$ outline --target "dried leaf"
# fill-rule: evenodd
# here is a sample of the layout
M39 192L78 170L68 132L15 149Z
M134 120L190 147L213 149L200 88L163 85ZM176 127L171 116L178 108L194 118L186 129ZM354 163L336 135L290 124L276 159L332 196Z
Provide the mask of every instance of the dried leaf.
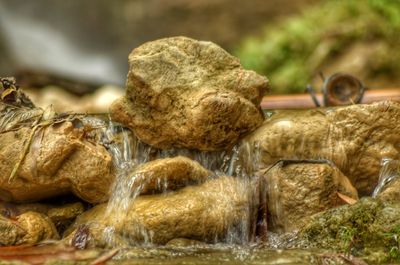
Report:
M29 245L6 247L0 247L0 260L16 260L24 262L35 265L36 264L42 264L49 260L64 260L83 261L87 261L95 259L101 255L101 252L97 250L77 250L72 247L70 247L60 244L52 244L48 245L44 245L36 246ZM107 255L108 253L104 254Z
M118 253L119 249L114 249L102 255L92 262L91 261L90 265L101 265L106 263L104 262L106 262Z
M1 93L1 100L3 100L9 95L15 92L15 89L11 88L9 88L5 90Z
M357 200L350 197L341 193L337 192L338 197L344 201L346 203L352 205L358 202L357 201Z

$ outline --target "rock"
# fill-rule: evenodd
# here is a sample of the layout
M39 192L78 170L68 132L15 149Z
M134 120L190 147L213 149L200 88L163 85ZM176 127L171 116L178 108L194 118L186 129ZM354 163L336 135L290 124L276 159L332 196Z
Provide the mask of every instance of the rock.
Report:
M65 221L72 220L84 212L84 208L82 204L83 203L77 202L79 203L66 204L59 207L54 207L50 208L47 212L47 214L52 221L56 223L57 222L61 222Z
M374 191L373 196L378 198L382 201L391 202L396 202L400 203L400 160L394 160L386 159L383 163L379 176L379 182Z
M77 227L84 225L89 226L88 247L99 247L112 246L117 242L118 245L134 245L141 242L151 242L157 244L165 244L169 241L176 238L184 238L208 242L214 242L218 240L248 240L253 230L252 225L255 221L256 205L250 200L252 191L249 187L250 183L236 178L228 177L220 177L208 181L200 185L186 187L177 191L164 194L148 195L139 196L130 204L128 210L123 212L117 212L116 215L111 216L106 213L107 204L99 205L82 214L68 232L72 232L66 239L72 241L79 235ZM104 235L104 231L109 231L111 227L114 232L112 239Z
M25 89L25 91L30 98L35 102L35 105L44 109L51 105L52 105L55 111L59 113L67 112L80 113L107 113L109 108L113 101L124 95L124 90L120 87L107 85L98 88L95 92L80 97L67 91L61 87L53 86L47 86L40 89L37 88L33 89Z
M203 183L215 174L205 169L197 162L186 157L180 156L176 156L178 157L158 159L141 165L134 169L130 176L136 181L132 185L132 190L139 189L140 194L144 194L161 193L170 190L175 190L190 185Z
M168 247L179 248L186 247L201 246L205 246L208 245L203 242L196 240L192 240L184 238L176 238L171 240L165 245Z
M398 247L398 243L396 239L399 235L400 219L400 204L388 204L372 198L364 198L354 205L347 205L332 209L314 216L300 231L298 235L300 246L315 247L325 249L334 249L343 252L363 251L368 248L384 248L387 254L394 247Z
M280 159L324 159L331 160L349 179L360 195L370 195L377 184L382 159L400 159L400 103L388 101L364 105L355 105L343 107L300 111L277 111L258 129L243 140L241 150L243 158L256 165L248 170L255 171L259 169L267 168Z
M307 222L307 218L314 214L343 204L337 194L339 192L354 199L358 199L357 192L348 179L334 166L328 163L320 162L310 162L299 161L295 162L279 163L269 170L264 171L263 176L267 184L267 194L268 212L270 219L268 223L268 229L275 232L290 232L299 228Z
M74 203L59 205L55 205L40 203L17 204L0 202L0 215L11 219L15 219L22 214L29 212L34 212L40 214L49 218L56 228L59 235L62 235L68 226L70 226L77 216L83 213L85 209L82 203L78 202Z
M38 243L44 240L53 239L58 239L59 237L56 229L54 225L48 217L42 214L34 212L26 212L16 217L16 221L2 217L0 217L0 245L7 246L26 244L33 244Z
M390 202L395 202L400 203L400 179L398 178L397 178L386 185L382 191L378 194L377 198L378 198L383 201Z
M129 57L130 69L128 74L126 95L112 104L110 111L113 119L131 128L139 139L146 143L161 149L169 149L175 147L181 147L206 151L223 150L233 146L240 137L261 125L264 118L259 106L261 98L268 87L268 80L252 71L244 70L237 59L230 55L220 47L210 42L198 41L184 37L173 37L146 43L133 50Z
M65 221L73 219L84 212L84 205L80 202L72 203L60 205L59 206L55 205L39 203L16 204L10 203L0 202L0 215L8 217L13 218L24 213L32 211L43 214L47 216L54 222Z
M64 122L41 127L35 131L31 128L25 127L0 133L0 172L0 199L6 201L23 202L39 200L71 192L85 201L92 203L98 203L106 201L109 196L109 190L114 178L111 156L103 146L88 141L85 137L85 128L76 128L73 122ZM30 145L14 177L11 178L13 170L24 153L24 149L32 133L32 139Z

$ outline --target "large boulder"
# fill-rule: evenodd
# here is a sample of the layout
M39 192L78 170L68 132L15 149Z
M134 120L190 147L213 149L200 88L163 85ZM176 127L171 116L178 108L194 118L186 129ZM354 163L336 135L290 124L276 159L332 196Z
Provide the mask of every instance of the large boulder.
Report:
M201 185L189 186L177 191L164 194L144 195L138 197L130 203L127 211L118 211L113 215L107 214L107 204L102 204L95 207L81 215L70 229L71 234L66 238L74 243L84 230L88 239L87 246L94 247L100 247L118 245L132 245L143 242L159 244L165 244L175 238L184 238L210 242L225 240L237 241L248 240L253 230L257 211L256 206L251 207L254 202L250 200L253 190L249 188L250 182L232 177L221 177L207 181ZM82 225L86 225L88 229L82 229ZM112 230L112 235L104 232Z
M268 212L270 219L268 226L269 230L277 232L289 232L297 229L306 223L309 216L343 204L343 201L338 197L338 193L345 195L356 200L358 197L357 192L348 179L333 165L320 161L293 161L289 162L281 162L277 164L272 168L263 172L263 176L267 185L267 196Z
M85 127L77 128L72 121L68 121L35 128L27 126L0 132L0 199L4 201L24 202L29 201L35 201L71 192L85 201L92 203L98 203L107 201L114 176L111 156L104 146L95 143L85 138Z
M349 179L360 195L370 195L378 182L382 159L400 159L400 103L396 102L387 101L364 105L355 105L343 107L298 111L277 111L258 129L243 140L241 150L244 158L248 163L250 170L256 171L270 166L280 159L324 159L331 160ZM255 160L257 162L255 166L251 167Z
M237 59L218 46L210 42L198 41L184 37L173 37L146 43L133 50L129 57L130 70L128 74L126 95L112 104L110 111L113 119L131 128L139 139L146 143L161 149L167 149L175 147L203 150L222 150L233 146L241 136L252 131L262 124L264 118L259 106L261 98L268 87L268 80L252 71L244 70Z

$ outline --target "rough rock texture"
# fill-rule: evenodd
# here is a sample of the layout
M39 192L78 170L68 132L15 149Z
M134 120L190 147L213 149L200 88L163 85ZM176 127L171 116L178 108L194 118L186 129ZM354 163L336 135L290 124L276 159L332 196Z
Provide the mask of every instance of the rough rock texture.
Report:
M175 238L184 238L210 242L217 240L244 240L249 239L256 212L251 206L253 202L249 201L250 195L249 183L232 177L221 177L208 181L201 185L186 187L177 191L165 194L147 195L140 196L133 201L126 212L119 212L117 216L110 216L106 214L106 204L98 205L80 216L72 228L76 228L85 223L89 228L89 239L88 246L104 247L116 244L123 245L141 242L152 242L158 244L164 244ZM104 236L104 232L108 226L113 226L114 234L112 238ZM67 238L72 241L79 236L79 229L75 229ZM242 229L232 229L236 227Z
M391 202L395 202L400 203L400 179L395 179L386 185L382 191L378 194L377 198L381 199L382 201Z
M18 216L13 220L6 218L0 216L0 246L6 246L26 244L32 244L37 243L44 240L53 239L58 239L59 237L56 229L54 225L48 217L44 215L34 212L27 212Z
M65 204L58 206L47 204L40 203L18 204L0 202L0 215L7 217L14 218L22 214L30 211L40 213L48 216L53 222L64 221L73 219L79 215L84 212L84 208L83 204L79 202L75 203Z
M267 184L267 194L268 212L270 219L268 223L268 229L277 232L289 232L297 229L305 223L308 217L314 214L334 207L343 204L337 193L339 192L354 199L358 199L357 192L348 179L335 167L327 163L321 162L308 163L304 162L286 163L280 162L271 169L264 171L263 176Z
M7 201L14 201L18 202L38 200L71 192L82 199L91 203L99 203L108 199L110 187L114 179L111 156L103 146L84 140L84 128L75 128L73 122L63 122L63 123L41 127L34 132L29 148L15 176L11 179L12 172L22 155L33 129L26 127L6 132L0 134L0 176L0 199Z
M142 141L158 148L167 149L174 147L182 147L203 150L221 150L233 146L241 136L255 129L262 124L263 118L259 105L261 99L268 86L268 80L252 71L244 70L237 59L230 55L220 47L210 42L198 41L184 37L174 37L146 43L133 50L129 57L130 69L128 75L126 96L113 103L110 111L113 119L131 128Z
M186 157L180 156L176 156L178 157L158 159L141 165L134 169L130 175L135 179L135 183L132 185L132 189L140 188L140 194L162 193L168 190L174 190L193 184L203 183L215 174L205 169L197 162Z
M379 183L374 191L374 196L382 200L382 201L391 202L396 203L394 202L400 203L400 160L385 160L381 170L379 179Z
M347 176L358 191L360 195L370 195L377 184L382 158L400 159L400 103L388 101L366 105L357 105L335 108L300 111L278 111L265 121L264 125L244 139L242 146L244 157L251 155L248 159L259 162L253 170L266 168L281 159L329 159Z

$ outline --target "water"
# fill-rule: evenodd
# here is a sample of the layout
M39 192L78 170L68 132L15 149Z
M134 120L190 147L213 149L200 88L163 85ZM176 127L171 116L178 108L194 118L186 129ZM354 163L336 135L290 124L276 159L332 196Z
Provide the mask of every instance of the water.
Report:
M141 142L128 130L108 119L86 117L81 119L86 126L90 125L93 128L97 128L93 134L97 136L97 141L101 142L108 150L112 156L114 165L116 178L105 213L106 216L114 216L113 224L104 229L104 239L111 246L117 246L116 236L121 236L121 230L118 235L114 226L127 216L129 207L133 204L135 199L141 194L146 180L143 175L134 171L138 167L145 163L156 159L180 156L184 156L196 161L211 172L210 178L215 178L221 176L234 176L243 180L238 182L237 190L242 192L241 196L247 196L248 205L238 222L234 221L232 226L228 227L226 234L223 238L215 238L214 243L222 242L230 244L246 244L255 239L254 223L256 222L252 214L258 203L257 177L253 176L254 166L248 166L258 162L258 157L250 155L255 153L247 147L241 147L235 146L231 151L213 152L203 152L183 149L165 150L158 150ZM138 224L139 233L144 240L136 243L143 246L152 245L153 233ZM158 183L166 193L168 184L162 179L158 179ZM122 237L129 238L130 235L122 233ZM95 220L90 225L97 225ZM221 187L222 191L226 187Z
M373 193L372 197L376 197L383 191L386 186L387 185L400 177L400 160L384 159L382 161L382 167L380 171L378 184L377 185Z
M240 246L220 245L208 245L200 247L184 247L180 248L162 247L158 247L146 248L140 247L122 250L109 264L152 264L156 265L169 264L205 264L209 265L220 264L245 264L250 265L263 264L267 265L288 264L346 264L338 262L341 259L337 258L336 263L321 263L328 260L324 256L326 252L319 250L274 250L249 246L244 247Z

